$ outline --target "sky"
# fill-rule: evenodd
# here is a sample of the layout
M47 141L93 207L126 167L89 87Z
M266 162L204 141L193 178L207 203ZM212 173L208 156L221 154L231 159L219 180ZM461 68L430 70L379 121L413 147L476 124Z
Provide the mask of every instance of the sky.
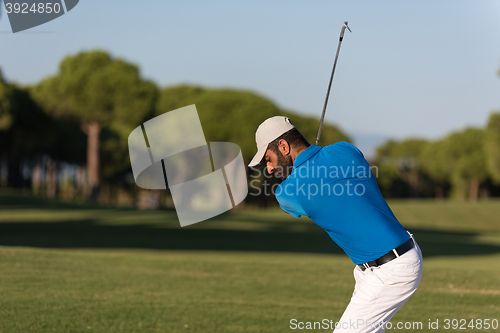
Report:
M460 0L382 1L367 0L353 1L260 1L160 1L115 1L81 0L73 10L55 20L23 32L12 34L3 3L0 18L0 68L7 80L24 84L33 84L57 72L58 64L64 56L86 50L103 49L138 65L143 76L154 81L162 87L185 83L212 88L228 87L253 91L269 99L282 108L319 118L322 110L342 23L348 21L353 33L346 32L338 62L327 111L326 120L337 125L348 134L369 141L390 137L399 139L413 137L435 139L468 126L484 126L491 112L500 110L500 0L464 1Z

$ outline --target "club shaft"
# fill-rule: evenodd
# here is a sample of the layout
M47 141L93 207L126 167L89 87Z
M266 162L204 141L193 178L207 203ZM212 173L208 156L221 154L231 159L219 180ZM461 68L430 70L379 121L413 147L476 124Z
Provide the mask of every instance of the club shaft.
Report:
M342 28L336 53L332 71L328 87L326 96L322 113L320 120L320 123L315 145L318 145L320 138L323 123L329 98L329 96L332 84L335 71L338 58L346 26L345 23Z

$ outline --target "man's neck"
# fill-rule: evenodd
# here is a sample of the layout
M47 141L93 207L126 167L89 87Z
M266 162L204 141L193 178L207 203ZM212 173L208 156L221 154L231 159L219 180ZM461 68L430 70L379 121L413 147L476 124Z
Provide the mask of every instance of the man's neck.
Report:
M292 162L294 163L296 158L298 155L309 147L304 145L297 148L292 148L290 153L291 159L292 157Z

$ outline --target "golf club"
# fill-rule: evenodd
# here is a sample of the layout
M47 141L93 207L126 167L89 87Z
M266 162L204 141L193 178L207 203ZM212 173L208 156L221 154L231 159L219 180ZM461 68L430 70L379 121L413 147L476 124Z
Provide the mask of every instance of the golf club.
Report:
M350 28L348 26L348 22L344 20L340 36L338 46L333 66L333 68L329 83L327 92L321 117L320 122L319 128L316 140L315 145L318 145L321 133L323 123L326 111L328 101L332 83L339 54L340 49L344 34L346 28L351 32L352 32Z

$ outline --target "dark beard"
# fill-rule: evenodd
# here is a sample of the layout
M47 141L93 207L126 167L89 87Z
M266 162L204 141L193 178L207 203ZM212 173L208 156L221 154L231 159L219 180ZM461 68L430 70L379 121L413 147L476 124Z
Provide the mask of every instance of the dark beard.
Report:
M278 159L277 165L273 172L274 176L283 180L284 180L289 176L292 171L293 167L293 161L291 157L289 156L284 156L280 153L277 153Z

